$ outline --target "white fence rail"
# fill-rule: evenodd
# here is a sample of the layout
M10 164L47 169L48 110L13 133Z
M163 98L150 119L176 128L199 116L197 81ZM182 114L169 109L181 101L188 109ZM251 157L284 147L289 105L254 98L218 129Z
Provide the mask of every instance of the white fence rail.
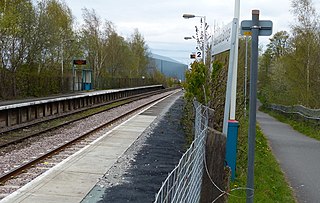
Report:
M204 106L197 102L194 102L195 110L195 138L187 151L183 155L178 164L168 176L162 185L156 196L154 203L170 203L175 202L194 203L199 202L200 198L202 179L205 154L205 142L207 133L208 123L208 108Z

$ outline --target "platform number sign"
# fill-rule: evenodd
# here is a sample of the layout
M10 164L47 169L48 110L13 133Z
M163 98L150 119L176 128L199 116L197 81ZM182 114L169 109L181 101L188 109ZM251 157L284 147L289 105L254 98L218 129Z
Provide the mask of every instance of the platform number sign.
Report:
M201 52L197 52L197 58L202 58L202 53Z
M194 53L190 54L190 59L195 59L202 58L202 52L196 52L198 53Z

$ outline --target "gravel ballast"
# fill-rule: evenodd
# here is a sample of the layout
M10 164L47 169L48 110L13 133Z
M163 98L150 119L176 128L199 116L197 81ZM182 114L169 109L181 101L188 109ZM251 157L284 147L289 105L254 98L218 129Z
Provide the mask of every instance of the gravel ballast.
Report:
M156 194L161 187L162 183L178 163L186 148L186 141L181 121L183 114L184 101L182 95L182 91L174 96L167 99L161 102L157 105L155 110L151 109L149 112L157 111L162 104L168 106L168 101L170 108L166 107L160 113L156 119L141 135L117 161L114 165L96 185L82 202L97 202L101 203L112 202L135 202L139 203L144 202L153 202Z

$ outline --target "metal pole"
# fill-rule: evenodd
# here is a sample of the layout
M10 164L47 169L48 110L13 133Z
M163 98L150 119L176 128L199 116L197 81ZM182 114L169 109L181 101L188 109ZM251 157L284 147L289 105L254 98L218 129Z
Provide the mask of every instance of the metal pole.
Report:
M75 67L74 60L73 58L72 65L73 63L72 68L72 84L73 88L72 89L74 93L75 89Z
M204 64L206 64L206 58L205 60L206 56L206 52L205 50L207 41L206 43L206 16L203 16L204 21L203 24L204 22L203 31L204 39L203 37L204 41L203 39L202 55L203 55L202 59Z
M209 67L209 73L212 73L213 67L212 63L213 63L215 58L213 54L212 56L213 43L213 39L214 37L212 33L211 36L211 43L210 41L211 49L209 54L208 52L209 58L210 56Z
M257 74L258 64L258 44L259 28L260 30L259 23L259 10L252 10L252 25L251 29L252 33L251 61L250 82L250 86L249 119L249 123L248 146L248 163L247 186L247 203L253 203L254 197L253 199L254 193L254 156L255 148L256 126L256 114L257 92L257 78L258 72Z
M244 115L246 118L246 109L247 111L246 107L247 103L246 104L247 94L247 70L248 66L247 68L248 60L248 36L246 36L245 39L246 39L245 42L246 46L245 47L245 72L244 87Z
M227 137L228 126L228 122L230 110L231 98L232 82L233 72L234 58L236 46L236 34L237 32L236 27L238 27L238 20L235 18L234 17L232 24L231 43L230 54L229 58L228 73L227 84L226 97L224 111L223 130L223 135L224 133Z
M62 44L62 48L61 55L62 53L61 60L61 73L63 79L64 64L64 51L63 42Z
M223 128L223 132L227 137L228 126L228 122L229 118L234 119L235 119L235 115L236 93L236 80L237 76L236 75L237 73L236 66L238 62L238 30L239 26L240 6L240 0L235 0L234 18L233 20L231 38L231 45L229 59L228 75L227 84L226 97L224 113Z
M64 65L64 48L63 43L64 43L62 40L61 53L61 90L63 90L63 79Z
M239 36L238 29L239 31L239 26L240 8L240 0L235 0L234 18L237 20L236 33L232 33L236 35L235 38L235 49L233 69L232 88L231 97L230 116L230 120L235 120L236 108L236 100L237 82L237 75L238 57L238 52Z

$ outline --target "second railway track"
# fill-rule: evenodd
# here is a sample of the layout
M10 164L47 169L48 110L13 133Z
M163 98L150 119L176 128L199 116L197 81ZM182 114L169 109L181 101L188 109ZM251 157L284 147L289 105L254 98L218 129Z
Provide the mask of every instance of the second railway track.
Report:
M47 159L55 155L59 152L63 151L65 148L69 147L75 143L80 142L78 141L83 140L90 135L91 135L103 128L110 125L120 119L122 119L130 114L139 110L147 106L156 101L168 96L169 95L174 93L177 91L170 91L157 96L153 96L149 101L144 102L129 110L127 110L121 113L115 112L116 116L110 120L106 119L106 121L94 127L88 127L84 129L88 129L87 130L76 136L71 139L62 141L62 143L58 146L52 147L43 151L38 153L39 154L26 160L21 160L21 164L13 167L4 171L1 171L0 179L1 187L5 187L0 190L2 193L6 193L6 183L13 179L15 179L20 175L24 175L26 171L40 163L42 163L42 167L47 168L51 168L44 163L50 163L45 161ZM9 190L15 190L17 186L9 186ZM0 164L4 165L7 163L2 163ZM87 144L87 140L84 145ZM10 182L9 185L13 185Z
M165 90L160 90L141 94L123 98L111 101L91 107L83 109L68 113L67 115L61 116L57 118L52 118L36 124L30 123L30 125L17 129L3 133L0 134L0 148L5 147L12 144L15 144L31 137L51 131L77 121L102 112L110 110L110 109L118 107L140 99L146 98L160 93L168 91L168 89L163 89Z

